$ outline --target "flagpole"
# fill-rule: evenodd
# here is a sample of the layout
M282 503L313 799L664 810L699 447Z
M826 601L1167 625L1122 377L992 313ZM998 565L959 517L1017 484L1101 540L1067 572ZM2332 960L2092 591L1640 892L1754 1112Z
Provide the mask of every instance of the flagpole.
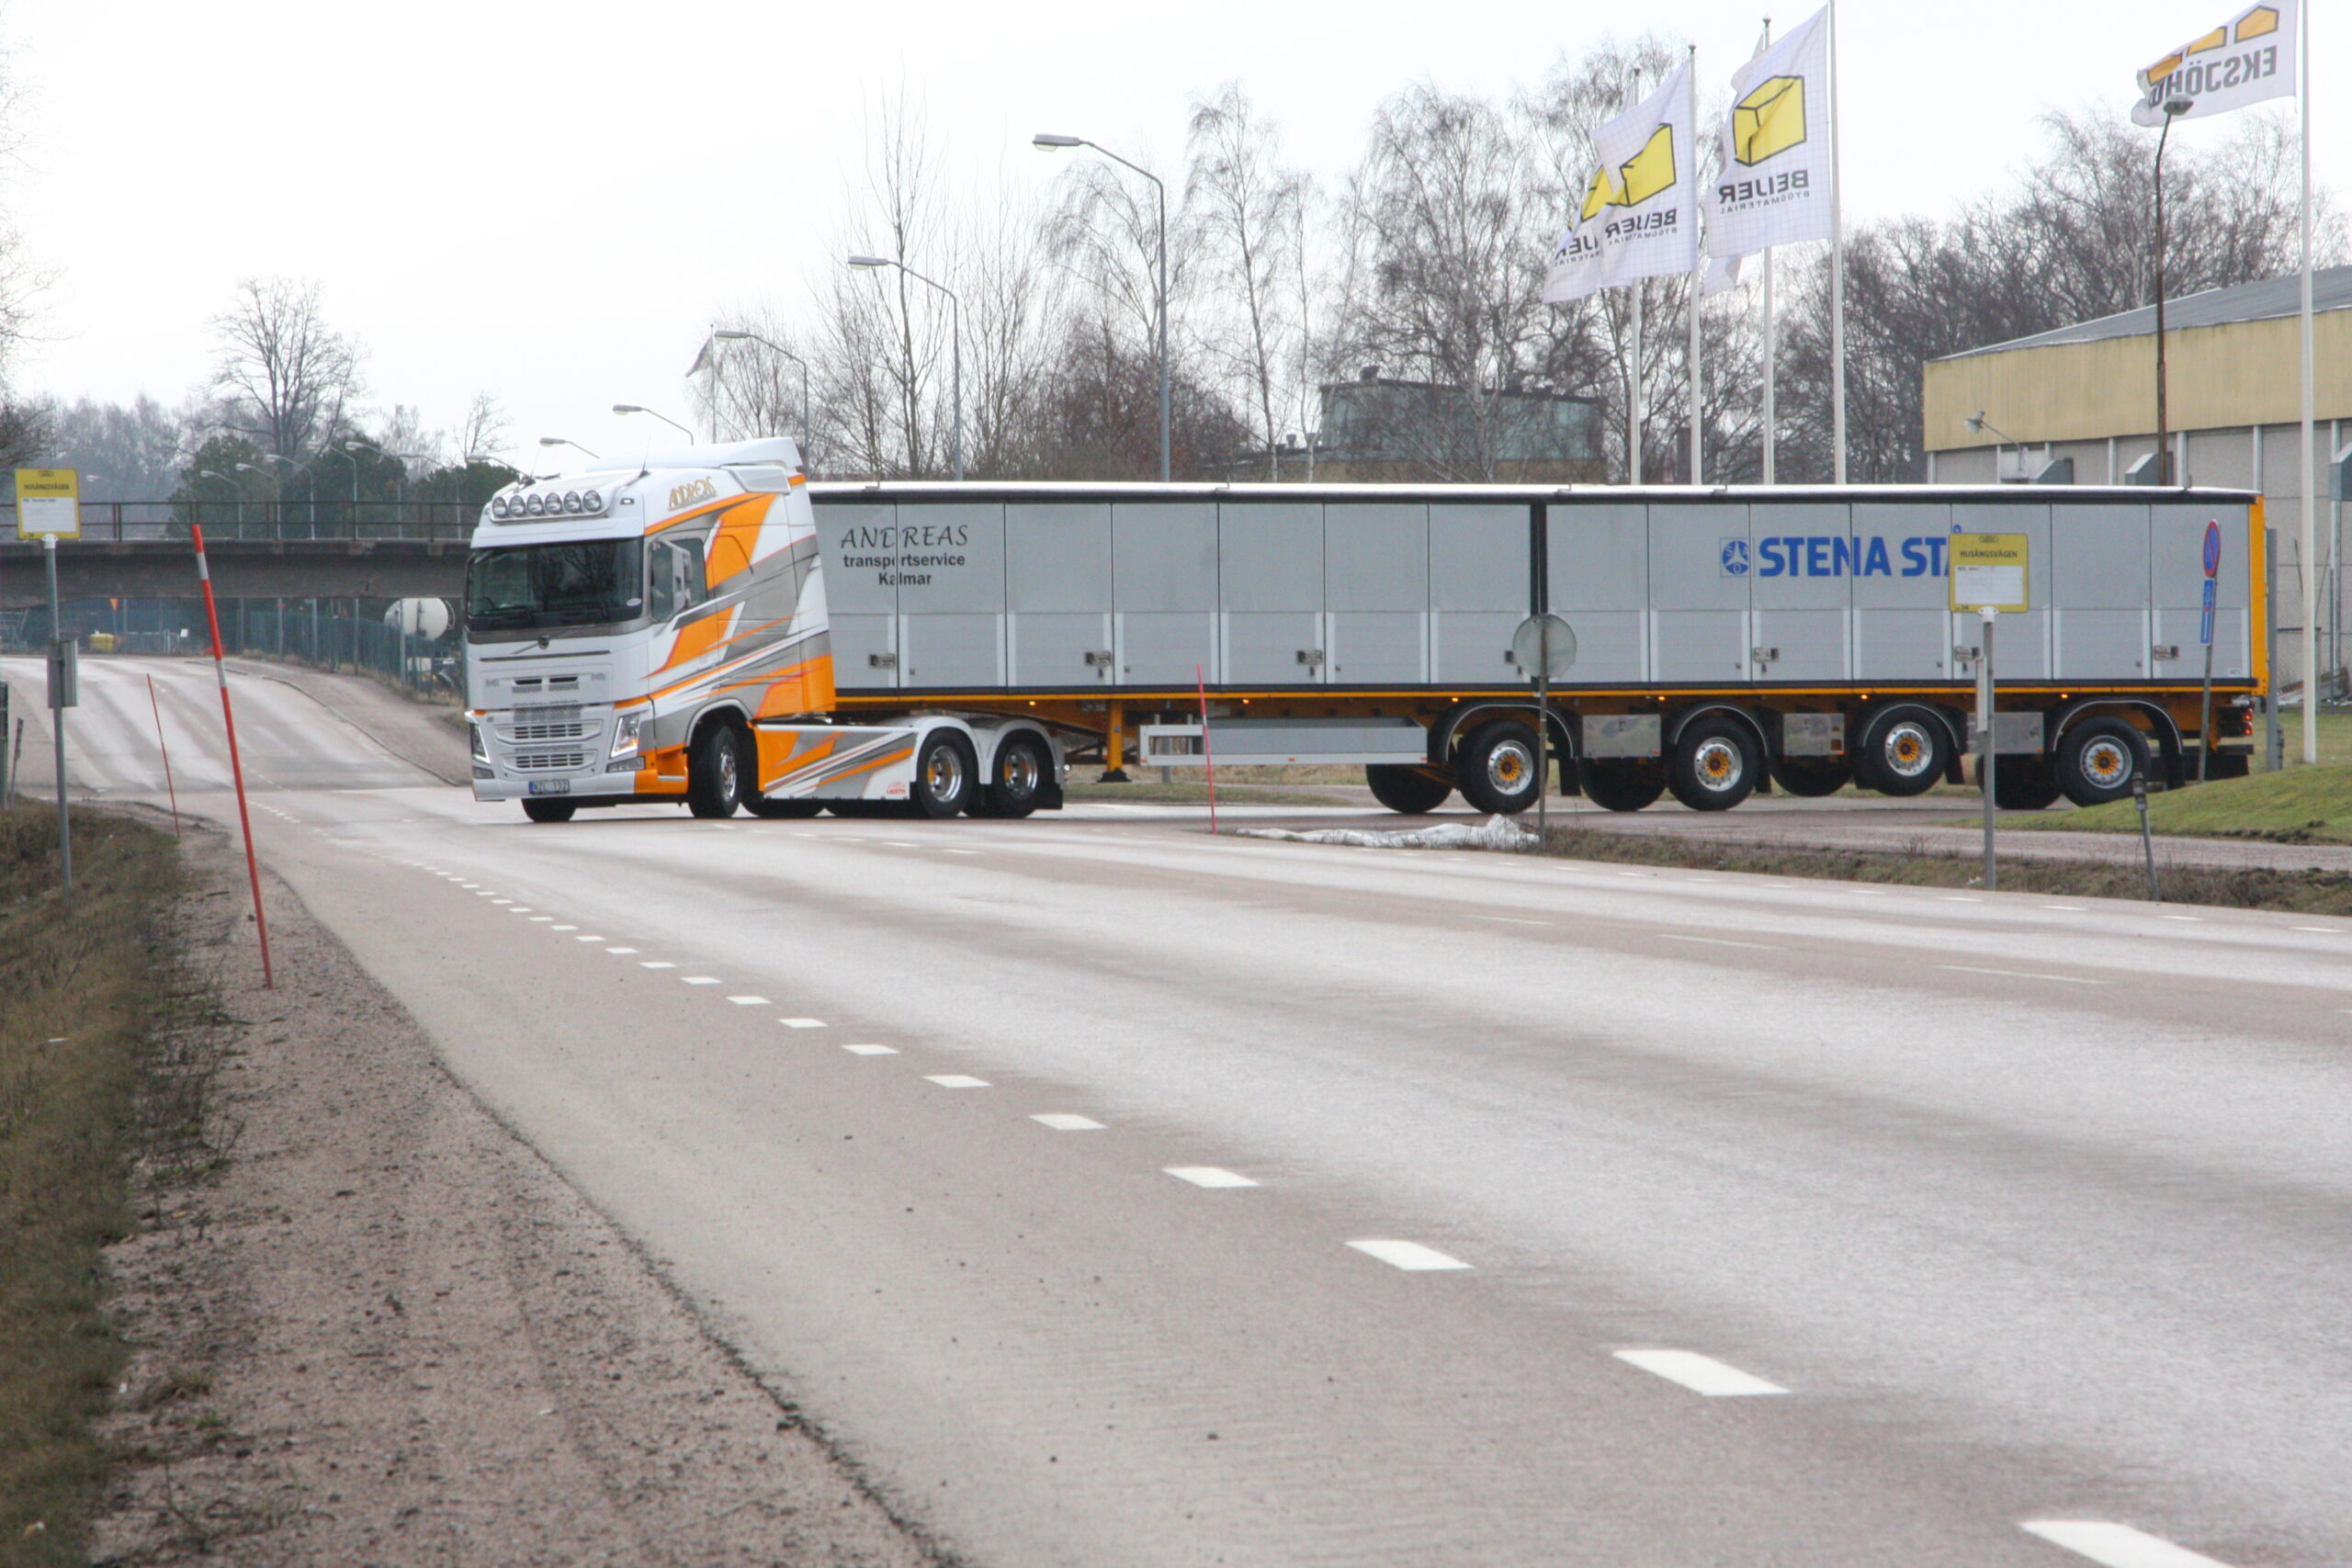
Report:
M1632 279L1631 328L1631 354L1629 363L1627 416L1628 465L1627 471L1629 486L1639 486L1643 481L1642 426L1643 423L1643 397L1642 367L1644 286L1642 277ZM1626 90L1627 114L1639 102L1640 78L1638 69L1633 73Z
M1700 255L1689 280L1689 342L1686 370L1690 400L1689 461L1688 480L1694 487L1702 482L1703 386L1702 366L1702 285L1705 263L1703 255ZM1689 49L1689 118L1693 144L1690 152L1694 169L1697 165L1698 106L1696 89L1695 48ZM1690 209L1691 220L1696 223L1698 216L1695 202Z
M1762 251L1761 304L1763 314L1763 352L1761 482L1769 486L1775 483L1776 429L1775 384L1777 337L1773 296L1773 248L1768 245ZM1759 52L1770 46L1770 25L1769 17L1764 19Z
M2312 216L2313 197L2311 125L2310 0L2298 6L2301 186L2301 468L2299 488L2301 499L2301 573L2302 594L2301 665L2304 675L2301 720L2302 759L2307 765L2318 762L2318 709L2320 686L2317 664L2318 575L2316 571L2315 490L2317 483L2314 445Z
M1842 160L1839 151L1842 118L1838 103L1838 35L1836 0L1827 0L1830 119L1832 247L1832 320L1834 482L1841 487L1848 482L1848 446L1842 210Z

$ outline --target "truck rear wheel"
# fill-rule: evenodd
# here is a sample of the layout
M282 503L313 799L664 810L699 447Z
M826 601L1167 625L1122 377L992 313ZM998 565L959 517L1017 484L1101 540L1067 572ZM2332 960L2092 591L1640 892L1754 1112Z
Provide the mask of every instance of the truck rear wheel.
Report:
M1477 729L1457 754L1454 769L1455 786L1473 807L1490 814L1515 815L1535 807L1543 784L1536 733L1530 726L1512 719L1498 719Z
M722 818L734 816L744 795L745 774L743 740L735 727L723 721L708 724L695 740L689 754L687 800L691 813L697 818Z
M1367 784L1378 804L1399 814L1417 815L1432 812L1453 794L1453 784L1434 768L1405 764L1367 764L1364 769Z
M1852 769L1849 762L1840 759L1783 757L1771 765L1770 775L1775 784L1789 795L1801 797L1816 798L1833 795L1852 780Z
M1685 728L1675 742L1667 772L1668 786L1679 801L1694 811L1727 810L1744 801L1753 793L1763 766L1758 741L1744 724L1728 716L1718 715L1698 718Z
M922 815L935 818L952 818L963 812L976 782L977 764L967 742L953 729L940 728L928 733L919 750L910 798Z
M2147 776L2151 753L2143 734L2127 721L2115 717L2097 717L2084 721L2065 732L2055 757L2056 783L2063 793L2077 806L2087 807L2104 804L2132 795L2133 779ZM1996 773L1996 800L2000 783L1997 766Z
M1053 774L1053 766L1045 743L1034 734L1022 731L1006 737L997 749L989 784L972 793L973 815L1018 819L1028 816L1040 807Z
M1613 812L1639 811L1655 803L1665 791L1666 782L1663 767L1655 761L1637 759L1613 759L1584 761L1579 772L1583 795L1596 805Z
M2013 811L2040 810L2048 807L2059 798L2060 790L2049 758L2019 754L2000 757L1995 769L1994 784L1995 803L1999 809Z
M1951 739L1942 721L1927 709L1914 705L1888 707L1869 720L1853 761L1857 782L1880 793L1905 798L1925 793L1945 775L1950 763Z
M526 818L535 823L560 823L571 820L576 812L577 804L570 799L531 797L523 800L522 804Z

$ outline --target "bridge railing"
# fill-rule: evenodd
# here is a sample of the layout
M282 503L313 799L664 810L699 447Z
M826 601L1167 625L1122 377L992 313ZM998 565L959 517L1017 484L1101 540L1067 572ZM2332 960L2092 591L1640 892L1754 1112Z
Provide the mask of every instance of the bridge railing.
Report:
M462 543L470 537L480 515L479 504L446 501L343 502L85 502L80 504L81 541L105 543L153 542L189 538L191 524L202 525L208 541L298 542L304 540L422 540ZM0 542L16 543L16 510L13 502L0 503Z

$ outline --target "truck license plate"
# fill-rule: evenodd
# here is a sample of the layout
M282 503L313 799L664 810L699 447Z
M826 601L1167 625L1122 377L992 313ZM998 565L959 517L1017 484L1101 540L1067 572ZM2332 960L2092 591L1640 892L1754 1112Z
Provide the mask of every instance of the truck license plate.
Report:
M528 793L534 795L564 795L571 793L571 781L567 779L543 779L528 781Z

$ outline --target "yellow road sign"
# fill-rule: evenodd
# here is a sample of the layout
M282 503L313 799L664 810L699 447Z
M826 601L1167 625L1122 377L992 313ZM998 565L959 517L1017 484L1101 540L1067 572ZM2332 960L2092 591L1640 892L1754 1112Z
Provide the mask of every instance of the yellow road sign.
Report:
M19 468L15 470L17 533L20 538L79 538L78 471L68 468Z
M2023 534L1954 534L1950 540L1950 606L1954 611L1979 611L1989 609L2004 613L2022 613L2029 608L2030 538Z

